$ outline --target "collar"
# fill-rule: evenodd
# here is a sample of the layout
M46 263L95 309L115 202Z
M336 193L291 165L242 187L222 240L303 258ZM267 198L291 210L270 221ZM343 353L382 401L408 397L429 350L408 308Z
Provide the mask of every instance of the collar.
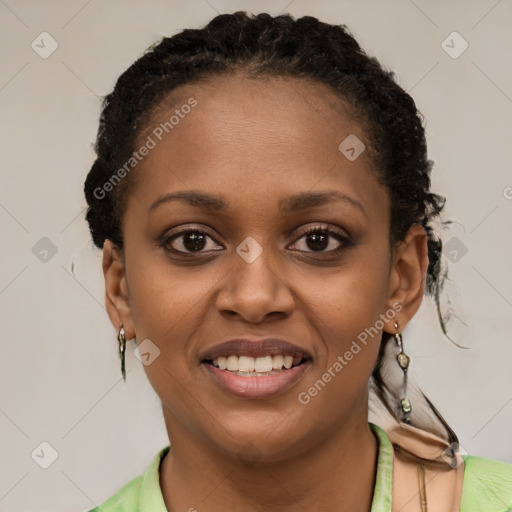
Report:
M371 512L391 512L392 487L393 477L393 447L389 438L383 429L369 421L369 425L379 441L379 448L377 464L376 478L372 503Z

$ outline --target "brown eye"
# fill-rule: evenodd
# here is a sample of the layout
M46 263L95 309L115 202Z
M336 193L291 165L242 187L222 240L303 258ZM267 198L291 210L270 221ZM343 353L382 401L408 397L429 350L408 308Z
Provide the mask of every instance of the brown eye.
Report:
M214 240L206 233L199 230L186 230L167 238L163 243L164 247L171 252L182 253L197 253L204 252L204 250L215 250L215 248L220 246L213 243L208 244L208 240Z
M338 253L350 242L347 236L331 229L323 227L315 227L308 230L304 231L294 244L296 250L303 252L313 252L325 254L330 253ZM303 240L302 248L297 248L297 242Z

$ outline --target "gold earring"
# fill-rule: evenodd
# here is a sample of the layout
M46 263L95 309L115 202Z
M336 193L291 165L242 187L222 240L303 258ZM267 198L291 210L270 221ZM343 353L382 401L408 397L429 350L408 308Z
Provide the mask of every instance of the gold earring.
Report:
M121 324L117 338L119 342L119 355L121 359L121 371L123 378L124 381L126 381L125 362L125 356L126 344L125 333L124 328L122 322Z
M403 351L403 343L401 331L399 331L399 325L395 320L394 327L397 331L394 335L399 351L396 357L398 364L402 370L404 375L401 393L401 397L399 403L403 422L410 423L410 414L412 410L411 401L406 397L407 383L407 370L409 366L410 359Z

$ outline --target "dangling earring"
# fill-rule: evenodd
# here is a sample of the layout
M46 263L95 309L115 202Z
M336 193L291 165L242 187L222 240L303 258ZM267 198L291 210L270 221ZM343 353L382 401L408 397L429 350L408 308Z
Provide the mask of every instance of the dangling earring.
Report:
M407 370L409 365L410 359L403 351L403 344L401 332L398 330L399 326L397 322L394 322L394 327L397 331L394 335L399 351L397 355L397 361L404 374L403 383L401 393L401 398L399 402L402 415L402 421L406 423L410 423L410 415L412 408L410 401L406 396L407 384Z
M122 322L121 324L117 338L119 342L119 355L121 359L121 371L123 378L124 381L126 381L125 362L125 357L126 343L125 334Z

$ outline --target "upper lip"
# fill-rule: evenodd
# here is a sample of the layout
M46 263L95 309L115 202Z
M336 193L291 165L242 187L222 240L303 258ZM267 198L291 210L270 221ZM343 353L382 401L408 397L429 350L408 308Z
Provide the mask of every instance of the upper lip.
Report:
M245 338L232 339L212 347L204 351L200 356L201 361L212 361L219 357L227 357L233 355L241 356L262 357L269 355L289 355L293 356L302 355L303 358L311 359L310 353L305 349L283 339L277 338L261 338L257 339Z

